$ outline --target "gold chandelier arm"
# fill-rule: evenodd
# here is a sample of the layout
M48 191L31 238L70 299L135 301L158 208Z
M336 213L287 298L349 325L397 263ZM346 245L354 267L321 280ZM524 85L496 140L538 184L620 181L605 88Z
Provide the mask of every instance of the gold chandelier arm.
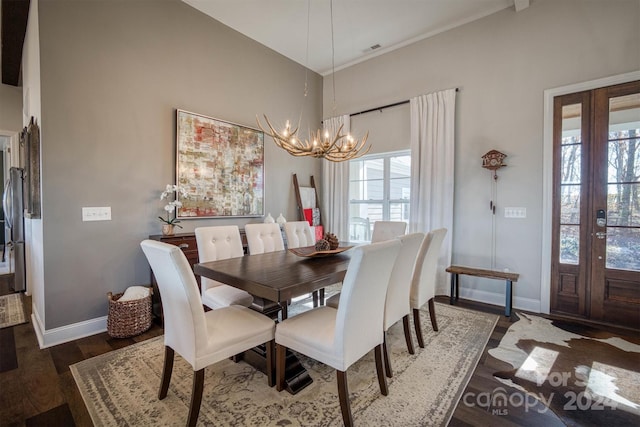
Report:
M343 141L332 150L324 153L323 157L326 159L335 162L340 162L353 159L358 158L366 154L370 151L371 147L369 144L365 151L361 151L364 147L368 138L368 131L363 139L351 146L347 146L344 150L342 145L346 143Z
M263 127L258 116L256 116L256 121L259 128L266 134L272 138L277 146L285 150L290 154L297 157L307 156L311 156L315 158L324 158L330 161L339 162L350 160L360 157L368 153L371 147L369 145L363 152L368 136L368 131L363 139L355 142L350 140L348 135L342 133L344 125L342 124L334 135L332 139L326 138L323 141L321 130L317 131L314 139L311 135L308 140L302 140L297 137L298 128L292 131L289 128L289 123L284 131L278 132L265 114L264 117L268 130Z
M294 129L293 131L289 130L287 125L287 134L282 134L275 130L273 126L266 115L264 115L264 118L270 131L265 130L260 121L259 117L256 115L256 121L258 126L264 133L273 138L275 143L280 147L283 148L283 144L289 145L288 139L295 138L298 128Z
M327 141L323 143L323 149L324 153L331 152L335 149L337 143L341 140L347 136L342 134L341 134L344 124L341 124L338 129L336 133L332 142L330 143ZM320 130L318 130L318 139L320 140L319 135L320 137Z

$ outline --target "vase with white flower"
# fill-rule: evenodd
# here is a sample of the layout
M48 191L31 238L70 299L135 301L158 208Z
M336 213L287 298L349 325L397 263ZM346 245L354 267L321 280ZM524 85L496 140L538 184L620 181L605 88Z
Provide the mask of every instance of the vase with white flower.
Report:
M180 222L177 218L177 209L182 207L182 203L177 199L178 193L181 198L187 198L188 194L185 189L177 185L168 184L163 192L161 193L160 200L167 200L168 202L164 207L166 214L166 218L159 216L158 218L164 223L162 227L162 235L174 235L174 227L183 228L179 224Z

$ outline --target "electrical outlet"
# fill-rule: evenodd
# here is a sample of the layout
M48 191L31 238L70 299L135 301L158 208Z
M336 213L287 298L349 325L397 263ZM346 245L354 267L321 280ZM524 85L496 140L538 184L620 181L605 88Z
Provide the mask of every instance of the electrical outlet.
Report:
M504 217L507 218L514 218L521 219L526 218L527 214L526 213L526 208L522 207L505 207L504 210Z
M82 221L102 221L111 220L111 207L82 207Z

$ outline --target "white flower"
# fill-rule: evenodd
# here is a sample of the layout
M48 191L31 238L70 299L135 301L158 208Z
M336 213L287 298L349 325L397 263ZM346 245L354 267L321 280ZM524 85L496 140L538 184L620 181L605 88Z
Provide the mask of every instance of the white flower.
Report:
M184 199L188 198L189 194L187 190L178 185L168 184L160 196L160 200L164 200L167 199L168 203L164 207L164 209L167 213L167 218L158 217L163 222L172 225L176 225L180 222L174 213L176 212L176 208L181 208L183 205L181 201L175 199L179 196Z

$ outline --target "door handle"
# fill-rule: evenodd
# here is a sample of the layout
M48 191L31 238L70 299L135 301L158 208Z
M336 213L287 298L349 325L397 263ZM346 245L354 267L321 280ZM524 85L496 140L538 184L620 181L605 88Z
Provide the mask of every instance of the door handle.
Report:
M596 215L596 222L597 226L602 227L606 226L606 213L604 209L598 209Z
M606 237L606 233L604 232L596 232L595 234L598 239L604 239Z

